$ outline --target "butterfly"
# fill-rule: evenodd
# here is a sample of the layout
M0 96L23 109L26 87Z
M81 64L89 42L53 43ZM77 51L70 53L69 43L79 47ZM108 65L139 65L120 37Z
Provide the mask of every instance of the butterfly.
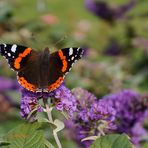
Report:
M38 52L32 49L32 48L14 44L0 44L0 54L6 58L11 69L12 69L17 72L17 79L20 84L26 89L33 92L50 92L58 88L62 83L66 74L70 71L72 66L75 62L76 61L81 58L84 53L84 49L80 48L73 48L75 47L61 49L55 52L51 53L49 49L47 48L40 52Z

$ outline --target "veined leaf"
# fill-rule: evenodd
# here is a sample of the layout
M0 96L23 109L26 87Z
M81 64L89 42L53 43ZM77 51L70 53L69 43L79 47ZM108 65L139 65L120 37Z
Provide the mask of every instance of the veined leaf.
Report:
M42 117L38 117L38 122L43 124L47 123L47 125L49 125L53 128L54 128L58 127L53 123L51 122L47 119Z
M128 136L124 134L120 135L121 134L113 134L104 136L101 137L96 139L96 141L92 144L90 148L134 148L134 147L131 143Z
M27 124L23 124L17 127L8 133L4 138L4 140L8 141L11 144L4 146L1 147L3 148L45 148L44 142L44 138L45 139L42 131L37 129L40 127L40 124L36 123L25 123Z

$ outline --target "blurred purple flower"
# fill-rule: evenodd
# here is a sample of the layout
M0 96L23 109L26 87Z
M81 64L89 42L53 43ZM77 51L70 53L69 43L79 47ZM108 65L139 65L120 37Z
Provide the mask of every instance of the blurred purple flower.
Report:
M18 90L19 88L19 83L18 85L17 81L7 78L1 76L0 79L0 91L3 92L1 91L14 90Z
M126 24L125 31L126 29L125 33L126 39L126 43L122 44L118 39L112 36L113 37L110 37L109 41L103 52L104 54L112 56L116 56L124 54L128 54L134 50L131 50L135 48L134 47L132 43L134 38L136 37L136 33L135 29L131 26L132 25Z
M136 122L138 123L134 123L136 124L131 128L132 142L135 144L136 148L141 148L140 143L140 141L145 140L147 140L148 133L147 132L143 127L142 123Z
M130 136L132 141L136 146L138 148L140 144L140 141L145 140L144 138L148 135L146 131L143 126L144 119L146 118L148 111L147 109L148 105L148 96L147 94L143 95L143 96L136 92L132 90L124 90L115 94L111 94L103 97L103 98L99 100L98 101L94 95L85 90L80 88L75 88L77 89L73 89L72 94L76 97L77 101L77 110L76 114L73 118L73 120L67 121L65 123L68 130L69 131L71 131L70 137L76 141L76 142L84 147L89 147L92 141L87 141L81 142L81 140L87 137L101 135L112 132L122 133L126 133Z
M12 79L1 76L0 77L0 96L1 94L3 99L1 100L1 104L3 107L6 101L9 105L11 107L19 108L19 104L15 101L14 101L12 97L7 94L6 92L12 90L18 91L20 87L18 83L16 83L18 82Z
M85 4L87 9L96 15L105 20L109 22L113 22L114 20L123 18L126 12L127 12L134 7L137 1L138 0L128 0L130 1L126 4L119 6L115 8L112 7L107 4L107 2L100 0L85 0Z
M128 0L130 1L126 4L124 4L120 6L119 7L114 9L114 15L115 19L119 19L125 15L125 13L127 13L129 11L136 5L137 1L138 0Z
M132 90L124 90L116 94L114 94L108 95L102 98L103 101L110 106L113 106L116 110L117 113L116 116L118 123L117 127L117 131L121 133L125 132L126 133L132 138L133 143L137 145L140 141L143 135L143 133L146 133L145 129L142 126L143 123L148 114L147 105L144 104L144 99L142 99L142 96L136 92Z
M49 93L42 92L37 93L31 92L25 89L22 89L22 94L21 109L21 113L22 117L26 119L30 112L34 110L36 107L37 111L42 111L42 108L40 104L39 103L39 99L43 98L44 99L48 99L49 96L51 99L51 101L57 110L62 111L66 111L71 118L76 110L76 101L74 97L71 93L71 92L68 88L67 89L63 83L60 87L53 91Z
M116 129L116 125L114 124L116 112L111 106L109 106L103 102L102 101L98 101L94 95L85 90L80 88L77 88L72 91L77 100L77 109L76 116L74 116L72 121L66 121L66 125L69 129L73 131L73 135L71 135L74 140L78 142L77 143L84 146L85 147L89 147L92 142L93 141L87 141L81 142L82 139L91 136L95 136L102 135L106 133L110 133L110 132L115 130Z
M111 38L108 45L107 46L104 50L104 52L103 50L104 54L112 56L115 56L120 55L124 47L122 47L124 46L120 44L116 39L112 38Z
M84 89L80 88L77 88L72 90L72 94L76 97L78 103L78 107L79 109L82 108L90 108L94 101L98 99L91 93Z

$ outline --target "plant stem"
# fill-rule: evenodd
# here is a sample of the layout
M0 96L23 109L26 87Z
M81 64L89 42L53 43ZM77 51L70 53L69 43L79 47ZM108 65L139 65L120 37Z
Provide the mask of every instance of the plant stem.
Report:
M50 112L52 112L52 108L50 108L47 101L46 101L45 105L47 113L47 114L49 121L53 123L54 122L52 117L52 113Z
M54 124L54 122L52 116L52 107L49 107L47 99L44 99L43 97L43 101L46 108L48 119L50 123ZM57 133L56 131L55 133L53 129L53 134L55 140L58 147L58 148L62 148L62 146L57 134Z
M60 141L56 132L53 131L53 134L56 142L58 146L58 148L62 148L61 142Z

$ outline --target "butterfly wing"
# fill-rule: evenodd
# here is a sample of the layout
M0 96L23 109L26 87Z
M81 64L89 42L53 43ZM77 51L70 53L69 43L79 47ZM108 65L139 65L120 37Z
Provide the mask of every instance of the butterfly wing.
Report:
M63 48L65 49L58 50L58 51L51 54L50 56L49 73L49 83L48 90L51 91L55 89L60 86L61 82L62 83L65 76L71 69L74 63L81 58L84 52L84 49L80 48Z
M23 68L28 57L31 54L32 50L33 49L26 47L14 44L0 44L0 52L2 56L4 56L7 60L10 67L11 68L14 70L18 71Z
M32 51L32 52L28 57L25 63L25 65L17 74L17 78L19 83L25 88L30 91L36 92L39 86L39 80L40 64L39 57L40 53L38 52Z
M35 51L30 48L27 47L14 44L0 44L0 51L1 55L5 57L8 62L9 66L14 70L17 71L17 78L19 83L25 88L31 91L35 91L37 87L38 84L37 83L38 75L36 75L36 70L37 72L39 71L38 56L38 52Z

